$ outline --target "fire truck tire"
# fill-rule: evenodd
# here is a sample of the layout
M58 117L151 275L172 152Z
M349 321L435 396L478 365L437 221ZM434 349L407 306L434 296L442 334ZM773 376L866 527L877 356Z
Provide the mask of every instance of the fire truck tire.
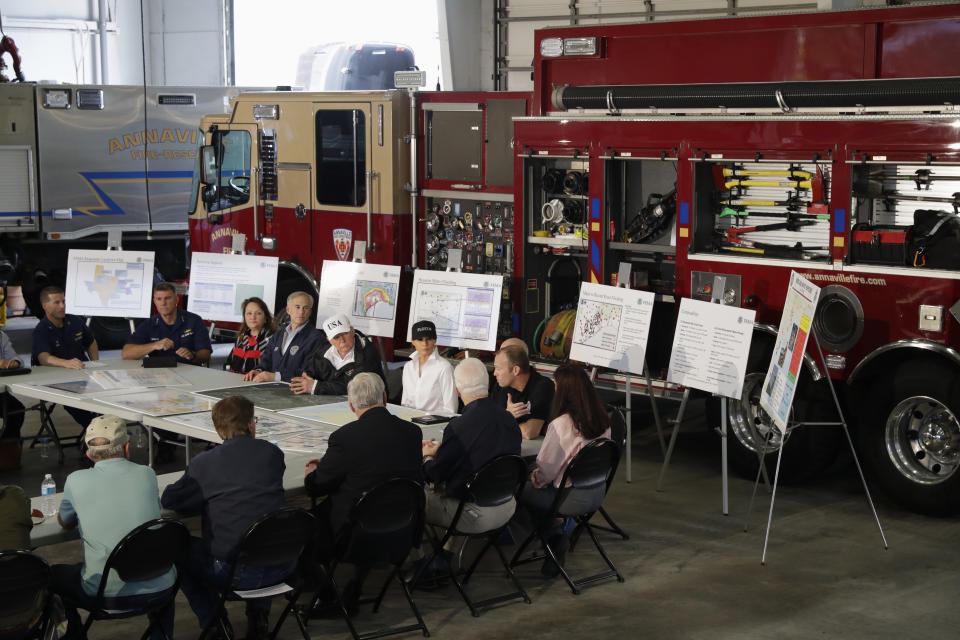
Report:
M871 388L866 419L859 425L858 434L859 446L866 468L891 498L910 510L934 516L952 515L960 512L960 372L944 363L927 360L913 360L900 365L884 388Z
M763 461L771 482L774 477L779 449L782 443L781 433L758 403L766 371L754 370L746 374L741 399L727 401L728 427L728 457L730 469L739 476L752 480L756 478L760 450L764 451ZM793 484L807 481L820 474L833 463L842 447L842 429L825 427L801 427L789 433L781 462L779 481L784 484ZM802 375L799 380L791 414L791 422L807 420L820 421L835 419L835 412L827 412L833 405L829 390L823 382L815 382L807 375ZM711 396L707 402L707 413L711 426L719 427L721 418L721 400Z

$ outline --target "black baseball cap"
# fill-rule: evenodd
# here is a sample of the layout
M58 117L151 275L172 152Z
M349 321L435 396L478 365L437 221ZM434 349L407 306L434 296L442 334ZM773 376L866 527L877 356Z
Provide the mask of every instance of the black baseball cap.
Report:
M437 334L435 324L428 320L422 320L417 322L412 326L411 331L412 340L433 339L437 339Z

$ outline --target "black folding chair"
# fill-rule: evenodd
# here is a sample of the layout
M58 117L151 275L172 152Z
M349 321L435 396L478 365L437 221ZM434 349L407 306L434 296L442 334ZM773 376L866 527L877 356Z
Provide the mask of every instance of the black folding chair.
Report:
M243 601L283 594L288 601L269 637L274 639L288 615L292 612L305 640L310 640L303 618L294 605L302 591L303 585L299 570L301 557L316 536L317 524L315 516L304 509L288 507L275 511L260 518L247 529L238 545L231 562L231 569L228 581L220 589L215 616L202 632L199 638L204 639L218 627L225 638L234 638L225 607L225 601ZM285 576L275 584L253 589L237 589L232 586L237 567L291 567Z
M111 570L116 572L122 581L126 583L146 581L161 577L174 568L184 555L189 538L189 531L181 521L159 518L145 523L135 528L117 543L107 560L103 570L94 604L84 624L84 638L95 620L120 619L147 615L150 623L140 638L146 640L154 627L160 627L165 637L166 633L161 624L160 615L167 607L172 606L179 586L180 574L179 569L174 584L146 606L126 608L110 608L110 599L104 595Z
M334 591L343 617L354 639L365 640L420 630L428 638L429 632L412 598L401 569L412 548L419 546L423 536L425 499L423 486L412 479L394 478L383 482L363 494L352 508L350 518L337 537L333 557L327 565L321 565ZM374 602L373 613L377 612L392 581L398 582L418 624L388 628L362 634L358 633L349 615L340 590L334 578L336 567L342 562L387 563L391 568ZM315 605L321 600L319 591L311 602Z
M610 419L611 439L619 445L620 453L610 475L605 496L609 494L619 463L624 455L630 455L626 448L626 433L627 427L625 418L619 406L612 406ZM596 512L605 519L608 526L593 524L594 529L616 534L625 540L629 540L629 534L616 524L602 504ZM582 526L577 526L571 535L570 550L573 550L583 530Z
M48 621L46 611L50 596L51 571L47 563L41 558L28 551L20 550L0 551L0 619L10 619L16 616L25 620L15 628L0 628L0 637L34 638L43 637L47 631Z
M527 476L527 466L521 457L516 455L502 455L488 462L470 478L465 487L465 496L461 500L450 524L441 537L432 539L433 553L412 581L412 588L416 588L417 583L424 570L429 567L434 558L441 558L447 569L450 577L474 617L478 617L481 608L520 597L529 605L531 600L514 573L498 543L498 538L509 522L509 518L502 524L486 531L470 533L462 530L459 525L463 519L465 506L470 502L482 508L503 505L513 500L516 505ZM510 593L491 597L475 603L470 600L464 588L483 557L491 547L495 549L504 568L517 590ZM462 583L458 581L451 563L442 552L444 546L452 536L461 536L471 539L484 539L486 543L465 574Z
M625 580L610 560L599 541L589 520L601 505L619 456L618 446L611 440L602 438L590 442L581 449L569 464L562 477L560 487L549 510L536 519L534 528L517 549L510 563L512 567L543 559L541 555L521 560L521 555L535 538L539 538L547 555L556 566L573 593L579 595L579 587L615 576L620 583ZM610 570L574 581L559 562L547 539L547 533L553 520L568 517L574 519L578 526L586 530ZM579 508L573 508L573 498L588 498L587 503Z

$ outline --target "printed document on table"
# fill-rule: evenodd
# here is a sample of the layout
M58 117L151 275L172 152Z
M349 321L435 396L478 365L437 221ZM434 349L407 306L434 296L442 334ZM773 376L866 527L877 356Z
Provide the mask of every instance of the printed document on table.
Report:
M140 387L188 386L190 382L169 369L112 369L110 370L98 370L90 372L90 378L105 389L122 389Z
M686 298L681 301L668 372L668 381L677 384L732 398L740 398L742 390L756 311Z
M157 388L144 390L136 393L103 396L97 397L98 401L133 412L154 416L161 416L188 413L209 412L214 403L212 400L199 396L188 391L174 388Z
M798 380L803 364L803 359L811 330L812 323L821 289L796 272L791 272L791 279L786 298L772 358L765 377L760 397L760 405L770 416L780 430L785 432Z
M655 297L654 293L591 283L582 283L569 359L636 374L642 374L648 336Z
M356 415L350 410L348 401L293 409L280 412L280 414L298 418L320 422L331 425L342 426L357 419ZM412 418L427 415L425 411L388 403L386 407L391 414L408 421Z
M326 318L339 313L348 317L353 327L368 335L390 337L394 334L401 268L398 266L325 260L323 264L318 301L317 328Z

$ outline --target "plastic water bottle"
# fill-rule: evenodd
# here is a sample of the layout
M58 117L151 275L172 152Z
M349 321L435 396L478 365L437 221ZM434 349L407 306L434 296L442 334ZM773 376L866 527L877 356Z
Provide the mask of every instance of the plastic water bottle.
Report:
M142 450L146 448L147 444L146 438L141 427L137 426L134 438L134 445L136 449Z
M57 491L57 485L51 474L47 473L44 478L41 485L41 496L43 497L42 510L46 517L53 517L57 512L57 506L55 502L55 495Z
M44 458L49 458L50 440L49 438L41 438L39 443L40 447L40 457L46 459Z

